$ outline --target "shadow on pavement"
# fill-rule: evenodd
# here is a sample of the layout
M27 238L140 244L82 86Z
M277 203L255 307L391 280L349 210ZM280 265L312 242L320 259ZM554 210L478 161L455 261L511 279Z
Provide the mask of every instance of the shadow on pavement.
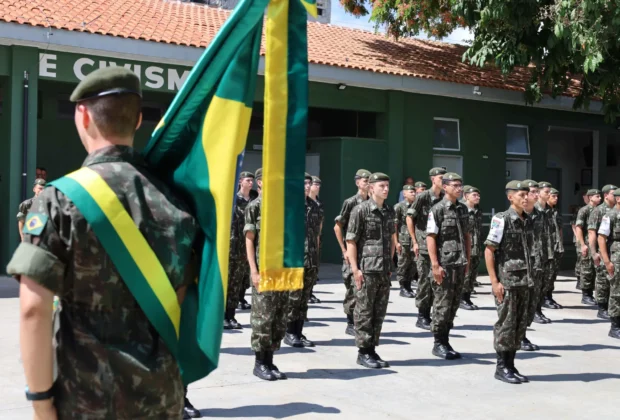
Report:
M523 360L541 358L560 358L561 356L556 354L550 353L546 353L539 351L533 351L529 352L525 351L519 351L516 356L516 360ZM466 353L462 356L478 359L489 359L496 360L498 354L494 353L483 353L485 354L477 353ZM549 350L548 348L544 346L544 350Z
M338 408L332 407L327 407L320 405L300 402L277 405L252 405L227 409L221 408L212 408L200 410L204 417L227 418L241 418L264 417L279 419L310 413L325 414L337 414L341 412Z
M615 350L620 350L620 347L616 346L607 345L599 344L586 344L582 345L569 345L543 346L545 350L570 351L587 351L608 350L606 349Z
M420 366L445 367L450 367L456 365L465 365L469 364L484 365L492 365L496 363L485 360L481 360L471 357L471 355L465 353L461 353L463 358L458 360L446 360L437 358L435 359L416 359L396 361L389 361L391 366L401 366L405 367Z
M355 341L354 336L350 338L334 338L330 340L324 341L313 341L317 346L336 347L355 347ZM390 339L386 339L380 338L379 345L406 345L410 344L408 342Z
M610 321L599 319L562 319L560 320L553 320L553 323L559 323L580 324L599 324L604 323L609 325Z
M247 347L230 347L228 348L221 348L220 353L235 355L240 356L253 356L255 355L251 348ZM278 354L306 353L314 353L315 351L308 348L293 348L283 344L279 351L278 349L274 354L276 358Z
M494 326L490 325L458 325L460 326L456 326L451 330L463 330L482 331L492 331Z
M326 327L330 325L323 323L319 322L315 322L310 318L309 318L310 320L304 324L304 328L307 327Z
M343 301L341 300L325 300L321 299L321 303L326 303L337 304L341 304L342 306Z
M345 315L343 313L342 317L319 318L316 318L312 317L312 320L322 322L322 321L327 322L339 322L346 323L347 319ZM396 321L394 320L385 319L383 323L396 323Z
M576 374L563 374L541 375L528 375L529 381L561 382L592 382L609 379L620 379L620 374L604 373L578 373Z
M589 305L576 305L572 306L563 306L563 309L582 310L580 309L593 310L598 310L598 308L597 306Z
M386 315L386 316L405 317L415 317L417 316L417 312L413 313L389 313L389 311Z
M387 369L371 369L360 367L361 368L335 369L310 369L305 372L297 372L287 373L288 378L301 379L324 379L347 380L352 380L375 376L393 374L397 372Z

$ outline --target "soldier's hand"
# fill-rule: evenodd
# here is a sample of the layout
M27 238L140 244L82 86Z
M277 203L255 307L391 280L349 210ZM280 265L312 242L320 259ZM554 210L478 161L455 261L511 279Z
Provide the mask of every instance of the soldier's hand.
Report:
M439 265L432 267L432 271L435 282L439 285L441 285L443 281L443 279L446 275L445 270Z
M504 288L502 284L498 282L492 285L492 290L494 295L497 299L499 303L502 303L504 299Z
M605 265L607 270L611 278L612 277L613 277L615 273L615 268L612 262L610 261L606 264Z
M594 265L598 267L600 265L601 259L600 254L596 253L593 255L593 259Z
M583 245L581 248L581 253L582 257L586 257L587 255L588 247L587 245Z
M343 252L343 257L347 265L350 265L349 257L348 256L346 252L347 251Z
M396 250L399 255L403 254L402 253L402 246L401 244L397 242L396 245Z
M257 272L253 273L251 273L251 279L254 286L258 291L259 288L260 278L260 274Z
M416 241L413 245L413 251L417 259L419 256L419 246L417 242Z
M363 275L361 271L359 269L354 272L354 278L356 285L356 286L359 291L362 287L363 279Z

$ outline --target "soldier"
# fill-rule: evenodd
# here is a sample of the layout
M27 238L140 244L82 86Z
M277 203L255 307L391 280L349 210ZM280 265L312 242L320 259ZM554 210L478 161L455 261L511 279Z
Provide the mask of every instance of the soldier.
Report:
M18 224L18 228L20 235L21 240L23 241L23 232L24 223L34 200L44 189L46 184L45 180L40 178L36 178L34 182L33 188L34 196L20 203L19 207L19 211L17 215Z
M343 303L344 311L347 317L347 325L345 334L355 336L354 321L355 295L356 295L355 284L348 255L346 251L346 245L345 238L351 213L355 207L368 199L368 194L369 186L368 179L371 173L365 169L361 169L356 172L355 179L355 183L358 188L358 192L353 196L344 201L339 215L335 219L334 231L342 252L343 257L342 274L346 291Z
M251 338L251 346L255 354L255 363L253 374L261 379L270 381L287 379L286 375L280 371L273 363L274 352L279 350L286 331L286 314L290 292L284 291L260 291L261 279L258 263L259 259L260 228L262 201L262 168L255 170L255 178L258 188L259 196L248 204L245 213L245 223L244 232L246 240L246 249L250 270L250 275L252 283L252 297L251 320L252 331Z
M608 307L610 288L610 282L605 265L601 263L601 258L598 249L597 234L604 216L615 208L615 199L614 192L618 187L609 184L602 187L603 198L603 202L592 211L588 219L588 242L593 262L596 272L596 279L595 283L596 295L596 299L599 309L597 314L597 318L609 320Z
M460 354L452 348L449 342L449 333L453 326L453 322L458 309L463 288L463 284L470 260L471 240L468 209L459 199L463 189L462 178L457 173L447 173L443 176L442 183L445 194L443 199L432 207L428 215L426 242L431 263L433 280L432 285L434 297L431 331L434 336L434 346L432 350L433 355L449 360L461 358Z
M506 185L506 192L511 205L507 211L496 214L492 219L489 233L486 241L485 260L490 279L498 313L498 320L494 326L494 348L497 353L496 379L513 384L529 382L528 378L520 374L514 365L515 356L524 338L528 322L528 308L530 304L528 284L532 281L528 241L532 227L530 219L524 209L527 205L530 188L524 182L513 180Z
M615 208L604 215L598 233L598 243L601 254L602 260L606 268L610 281L610 295L608 305L608 315L611 320L611 327L608 336L616 339L620 339L620 273L616 270L615 266L620 264L620 189L615 189L614 194L616 204Z
M39 179L47 180L47 172L46 168L42 167L37 167L36 170L36 178Z
M236 204L232 219L230 239L229 268L228 278L227 301L223 329L241 329L243 328L235 318L235 312L239 302L239 298L241 290L245 290L245 283L249 275L249 268L245 246L245 235L242 233L245 225L245 209L250 201L249 193L252 188L254 180L254 174L246 171L240 173L239 184L239 190L236 196Z
M460 308L467 310L477 310L478 308L471 300L471 295L477 282L478 269L483 252L482 247L482 212L479 207L480 197L480 192L478 188L467 185L464 188L464 198L463 203L468 207L470 235L471 233L470 266L464 282L460 304Z
M388 304L390 289L390 283L395 245L393 237L395 231L393 210L385 201L388 195L390 178L382 173L375 173L370 176L371 190L371 198L357 206L352 211L346 235L347 252L354 278L356 289L355 324L355 339L358 350L357 364L370 368L384 368L390 365L376 353L375 347L379 345L379 339Z
M412 279L412 289L417 290L418 286L419 276L417 265L418 257L413 252L412 257L412 274L413 272ZM423 182L419 181L414 184L415 190L415 194L416 196L423 192L427 190L427 185Z
M581 303L589 305L595 305L596 303L593 294L595 283L595 272L594 263L590 255L589 248L587 240L588 236L587 232L588 222L591 212L601 203L601 191L597 189L591 189L586 192L589 199L589 203L580 209L577 215L575 226L575 231L577 239L577 245L581 255L581 261L580 272L581 278L582 298Z
M573 242L575 246L576 254L575 275L577 279L576 285L576 289L581 290L581 282L580 280L581 276L580 272L581 258L581 252L580 248L577 244L576 223L578 211L578 208L573 214L570 224L573 232ZM585 205L589 204L589 198L587 195L587 191L585 188L583 191L582 198Z
M549 274L551 276L545 284L553 290L554 284L557 277L564 252L563 237L563 220L559 204L558 206L559 192L556 188L551 188L549 198L547 203L551 209L551 220L552 222L550 239L552 244L554 255L552 268Z
M553 299L552 292L555 289L553 283L549 283L552 279L552 274L554 263L554 244L551 238L553 234L554 226L552 211L551 207L547 204L552 186L549 182L543 181L539 183L539 198L536 207L543 216L544 228L543 255L547 257L543 261L542 296L544 300L540 305L550 309L560 309L563 307Z
M414 265L413 258L413 252L411 244L411 237L409 234L406 223L406 213L411 206L415 198L415 187L412 185L404 185L402 190L404 199L394 207L395 217L395 227L397 234L397 244L396 248L398 255L397 278L400 285L400 297L415 298L415 294L412 290L411 285Z
M95 191L91 185L81 190L69 188L68 177L49 186L34 200L24 226L24 237L6 270L20 281L21 335L22 356L27 384L26 398L32 400L36 418L45 419L87 417L94 418L182 418L184 387L176 360L160 335L156 333L145 308L139 304L140 297L128 288L129 283L143 287L133 279L120 273L126 270L110 261L129 252L117 249L96 235L91 223L98 225L92 209L82 203ZM193 282L198 271L193 248L200 229L188 206L150 172L141 156L133 147L134 135L142 120L140 81L134 73L122 67L108 67L92 72L78 84L69 99L76 104L74 119L79 136L88 154L80 171L71 175L88 174L107 188L95 190L100 194L109 194L121 207L121 213L134 222L137 235L142 235L154 259L159 263L178 299L182 302L186 286ZM58 370L57 380L53 385L52 309L54 294L60 298L60 323L55 354ZM142 258L142 254L127 258ZM201 416L196 409L194 417Z
M323 203L319 200L319 196L321 185L321 179L313 175L312 180L312 184L309 196L316 204L318 206L320 219L319 240L319 258L317 263L320 267L320 258L322 246L321 236L324 219L324 210ZM317 298L311 290L309 301L309 303L321 303L320 299ZM317 283L318 281L318 273L317 275Z
M320 211L315 201L309 197L310 189L313 181L312 176L306 173L305 176L305 198L306 202L305 223L306 230L305 237L304 270L303 289L290 292L289 297L289 303L287 317L287 330L284 339L285 344L295 347L315 347L314 343L306 338L302 333L304 323L308 310L308 302L312 288L315 284L318 273L318 258L320 223Z
M442 186L442 179L447 170L443 168L438 167L430 169L429 174L432 184L431 189L418 194L413 204L407 213L407 223L408 229L412 238L414 254L417 259L417 263L419 282L416 298L416 305L418 308L418 319L416 323L416 327L427 330L431 330L431 310L433 306L433 290L431 284L432 280L430 274L430 259L428 252L426 241L428 215L432 206L442 200L445 193Z
M427 190L427 185L423 182L419 181L414 184L416 195L417 195Z

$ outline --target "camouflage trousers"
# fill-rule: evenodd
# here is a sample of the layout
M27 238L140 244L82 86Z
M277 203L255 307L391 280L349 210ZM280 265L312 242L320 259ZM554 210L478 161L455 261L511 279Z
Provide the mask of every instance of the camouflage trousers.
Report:
M308 301L318 276L318 268L304 268L303 289L291 291L289 295L289 303L286 317L288 322L292 322L305 319L308 312Z
M463 284L465 276L465 266L458 266L456 267L443 267L445 271L445 276L441 284L437 284L431 274L432 289L434 294L433 309L433 315L431 325L431 332L434 334L448 333L453 327L453 322L460 304L460 301L463 289Z
M245 291L245 287L244 281L246 281L247 273L249 273L249 266L247 260L230 259L229 262L228 285L227 296L227 304L226 306L227 310L232 310L236 309L239 302L241 293Z
M520 350L521 342L525 336L528 322L528 305L531 301L529 295L529 288L524 286L504 290L504 298L501 304L495 297L495 301L498 314L498 320L494 326L494 348L496 352L507 352Z
M356 290L356 302L354 315L355 327L355 340L357 348L367 348L379 345L379 340L382 327L387 310L391 284L390 279L387 274L379 273L370 273L362 275L364 277L361 289Z
M342 271L342 275L344 283L346 289L345 296L343 303L344 314L353 316L356 302L355 301L356 288L351 268L349 264L343 259Z
M242 301L245 297L246 291L252 286L250 278L250 273L249 266L248 264L248 269L244 274L244 275L239 292L238 301Z
M532 273L532 278L534 285L528 288L528 298L527 321L527 326L530 326L533 322L535 314L541 307L544 295L543 292L544 282L543 280L544 274L543 270L539 270L535 269Z
M596 267L596 279L595 283L596 293L596 300L598 304L604 304L609 302L610 298L610 282L607 270L602 260L598 267Z
M582 290L593 290L595 286L595 270L594 263L588 250L586 257L582 257L580 261L580 282Z
M402 252L398 256L398 261L396 273L396 277L401 287L406 286L410 286L412 281L414 277L417 272L417 268L416 263L414 259L415 256L412 250L410 245L402 245Z
M581 264L581 253L578 246L575 243L576 251L576 258L575 271L575 275L578 279L578 283L580 283L581 272L580 268Z
M432 279L430 259L429 255L420 253L417 262L417 267L419 276L417 293L416 298L416 305L419 311L432 309L433 304L433 289L431 285L433 281Z
M290 291L275 292L273 291L259 293L253 286L252 291L251 325L252 329L251 340L251 346L253 351L278 351L286 331L287 315Z
M563 253L555 252L553 260L549 260L549 268L545 282L543 293L547 294L547 293L555 291L555 281L556 281L560 266L563 255Z
M478 274L478 269L480 264L481 258L478 256L471 256L469 270L465 277L462 292L465 293L471 293L474 289L474 285L476 281Z
M615 272L613 278L610 279L610 291L608 307L608 312L611 317L620 317L620 255L612 255L612 261L615 267Z

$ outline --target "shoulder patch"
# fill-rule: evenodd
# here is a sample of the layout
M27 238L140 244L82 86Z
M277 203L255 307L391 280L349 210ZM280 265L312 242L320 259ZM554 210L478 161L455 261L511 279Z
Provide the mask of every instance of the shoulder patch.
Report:
M488 235L487 240L496 243L501 243L503 237L504 225L505 223L503 217L499 217L496 214L492 219L490 227L490 230Z
M44 214L40 213L34 213L29 213L22 230L23 233L32 235L37 236L41 234L48 220L48 216Z

